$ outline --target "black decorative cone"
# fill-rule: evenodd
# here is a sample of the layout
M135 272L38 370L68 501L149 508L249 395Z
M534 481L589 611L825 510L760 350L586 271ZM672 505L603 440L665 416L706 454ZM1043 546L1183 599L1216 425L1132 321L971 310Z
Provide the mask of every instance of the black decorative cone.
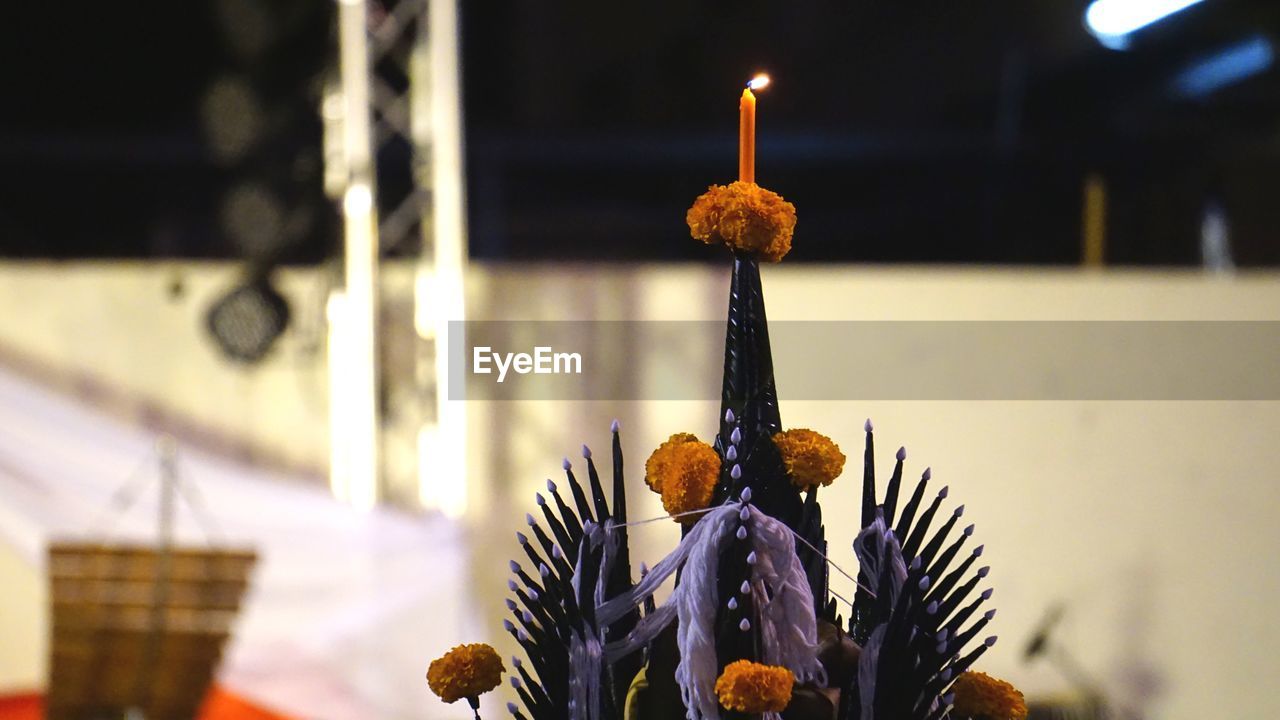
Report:
M751 501L757 508L796 529L801 523L803 507L799 492L787 477L783 461L772 439L781 428L765 308L758 261L752 257L735 254L729 301L720 423L715 447L723 459L721 477L711 504L739 497L744 489L751 488ZM717 597L721 600L716 619L716 646L721 667L740 658L760 661L760 640L753 624L741 624L753 617L750 594L742 592L743 583L750 580L751 571L746 559L748 544L733 542L720 558ZM726 604L729 598L736 599L733 608Z
M803 512L800 492L790 483L772 437L782 429L759 266L757 258L735 253L728 308L720 427L715 446L725 460L713 504L737 497L743 488L752 488L753 502L760 510L797 529ZM735 464L741 465L740 478L734 479L731 474ZM731 445L735 446L736 460L730 460L726 454ZM732 441L735 430L739 433L738 442Z
M741 426L743 447L754 447L756 437L762 434L770 437L781 430L781 426L766 315L758 259L735 253L729 300L722 395L720 445L727 446L727 440L735 426ZM728 410L738 419L733 423L726 421Z

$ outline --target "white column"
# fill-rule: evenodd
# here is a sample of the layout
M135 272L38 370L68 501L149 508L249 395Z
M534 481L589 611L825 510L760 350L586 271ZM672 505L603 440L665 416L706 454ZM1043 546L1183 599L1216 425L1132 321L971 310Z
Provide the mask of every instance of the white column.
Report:
M377 326L378 308L378 263L379 251L372 151L369 55L366 6L363 0L340 0L338 17L341 82L343 101L343 153L347 180L343 198L345 265L345 290L330 308L331 334L330 350L331 444L343 446L331 452L331 460L346 465L331 467L331 482L336 493L359 508L371 508L378 500L380 483Z
M426 38L421 37L415 52L412 111L414 140L431 160L421 181L432 189L430 227L429 249L423 253L415 287L415 324L423 338L434 342L435 418L420 429L418 446L419 498L423 506L455 517L463 515L468 506L466 464L466 402L448 397L450 365L448 346L448 321L465 319L464 282L466 263L466 215L457 0L429 0Z

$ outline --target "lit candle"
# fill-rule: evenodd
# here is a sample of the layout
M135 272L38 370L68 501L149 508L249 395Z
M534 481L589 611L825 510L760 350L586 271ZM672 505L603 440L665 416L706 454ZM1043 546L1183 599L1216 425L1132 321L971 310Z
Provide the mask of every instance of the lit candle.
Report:
M756 99L753 90L759 90L769 85L769 77L764 74L758 74L748 83L742 94L740 102L739 166L739 182L755 183L755 137L756 115Z

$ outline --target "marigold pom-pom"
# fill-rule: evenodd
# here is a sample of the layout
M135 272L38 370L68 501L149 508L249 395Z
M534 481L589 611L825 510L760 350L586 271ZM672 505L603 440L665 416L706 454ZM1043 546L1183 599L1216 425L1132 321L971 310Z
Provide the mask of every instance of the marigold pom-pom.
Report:
M782 712L790 702L795 678L791 671L783 667L765 665L746 660L739 660L727 665L715 685L715 690L721 705L727 709L747 713Z
M686 433L674 434L652 454L646 463L646 482L650 488L660 493L664 509L672 516L708 508L720 473L721 463L720 457L711 446L697 440L696 436ZM687 516L676 519L685 523L696 521L697 516Z
M466 644L455 647L439 658L430 663L427 673L428 687L447 704L463 698L474 698L497 687L505 668L499 655L493 647L482 644Z
M752 183L734 182L727 186L713 185L697 199L688 211L686 219L693 237L707 244L722 243L736 251L754 253L760 258L770 262L779 262L789 251L796 221L795 207L776 193Z
M1027 717L1028 711L1022 693L1009 683L980 672L966 672L958 676L952 687L954 694L954 713L957 717L988 718L995 720L1023 720Z
M698 441L695 435L688 433L676 433L671 436L654 451L646 462L644 479L649 488L655 492L661 493L662 487L662 479L668 476L670 472L670 464L675 455L674 446Z
M774 434L773 440L781 455L787 471L793 483L802 489L811 489L815 487L829 485L841 474L846 458L836 443L826 436L809 429L791 429Z

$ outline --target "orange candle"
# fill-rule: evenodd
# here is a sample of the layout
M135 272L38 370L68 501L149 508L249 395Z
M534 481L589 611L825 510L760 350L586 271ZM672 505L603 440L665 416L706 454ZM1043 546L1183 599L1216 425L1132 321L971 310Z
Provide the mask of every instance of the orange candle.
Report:
M739 164L739 182L754 183L754 174L756 99L749 86L743 92L740 101Z
M742 94L740 101L739 165L739 182L755 183L755 158L756 98L752 91L761 89L769 83L768 75L761 74L754 77L747 85Z

